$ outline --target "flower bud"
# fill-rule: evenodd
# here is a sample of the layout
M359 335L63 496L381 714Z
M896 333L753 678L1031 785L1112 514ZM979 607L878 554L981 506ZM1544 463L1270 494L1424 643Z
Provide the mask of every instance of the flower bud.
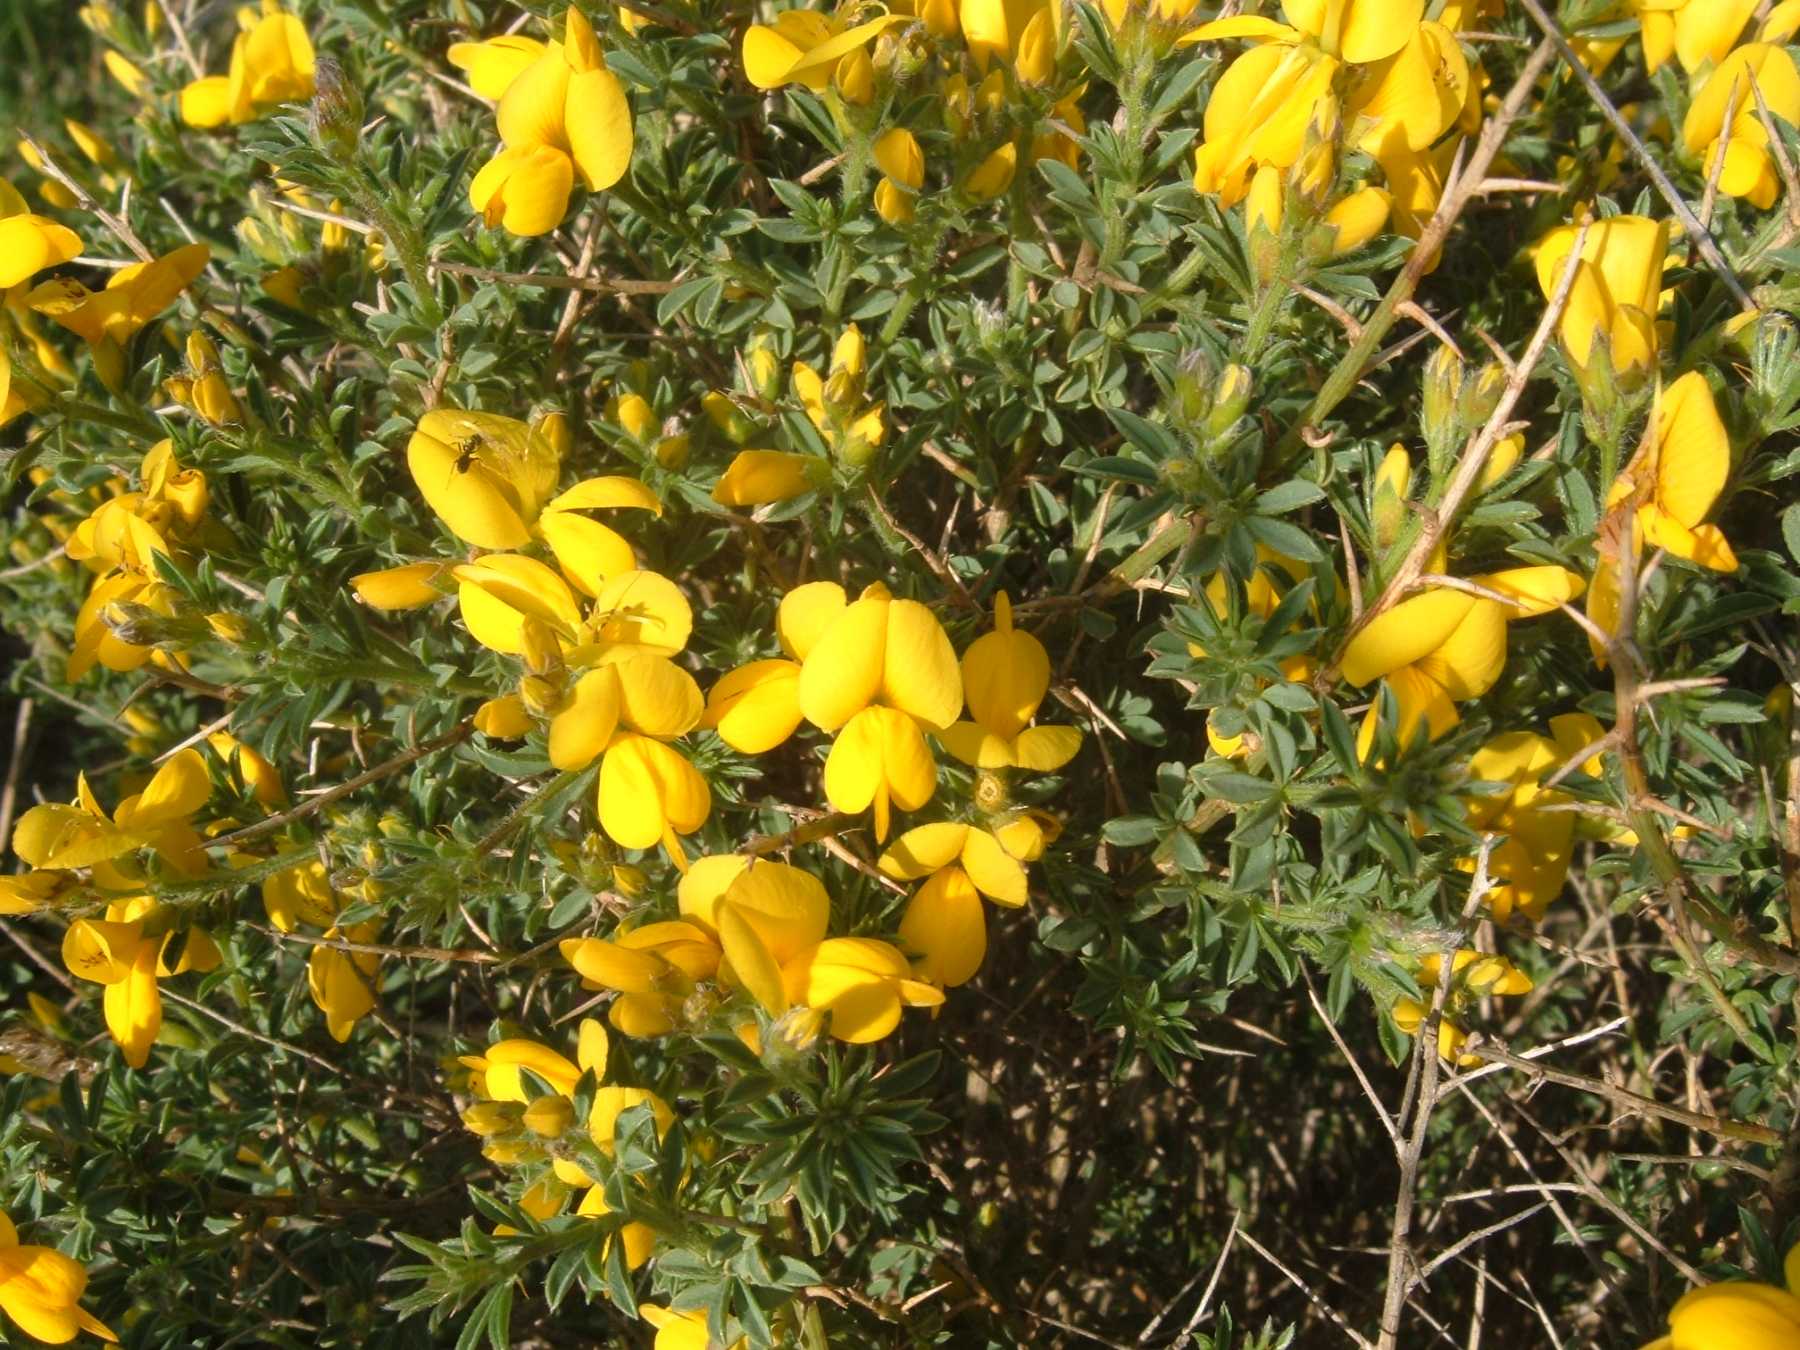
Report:
M884 177L877 185L873 199L876 212L885 223L896 227L911 223L914 217L913 197L892 180Z
M315 91L309 114L314 140L327 156L341 164L351 162L358 152L364 112L364 102L361 92L350 80L341 66L329 57L319 57L315 67Z
M1012 184L1017 164L1017 147L1009 142L992 151L965 180L964 188L968 195L978 201L991 200L1004 194Z
M522 1117L525 1127L535 1134L547 1139L556 1139L566 1132L573 1123L575 1114L573 1104L561 1095L547 1094L539 1097L526 1107Z
M1212 362L1204 351L1196 349L1184 355L1178 363L1173 383L1174 409L1178 417L1190 427L1199 428L1204 424L1213 407L1215 374Z
M611 418L635 440L645 441L657 428L657 422L653 407L643 396L634 392L628 392L615 399Z
M781 386L781 366L772 336L765 332L754 337L746 350L745 358L749 392L765 402L771 402L779 397Z
M684 432L662 437L658 440L654 448L654 457L661 467L672 472L677 472L684 468L688 460L690 447L690 437Z
M1461 440L1460 409L1464 379L1465 363L1455 350L1446 345L1439 345L1427 362L1423 381L1421 427L1431 461L1435 467L1452 445Z
M1221 373L1214 393L1212 410L1208 417L1206 429L1213 438L1223 437L1246 412L1252 392L1253 378L1248 367L1235 362L1226 366Z
M549 716L559 709L563 701L563 690L560 683L535 675L529 675L520 681L519 696L526 709L536 716L543 717Z
M754 435L754 426L727 394L719 391L711 391L701 397L702 407L711 422L726 439L737 445L745 445Z
M220 611L206 614L206 621L212 632L222 640L232 645L241 645L248 635L248 628L242 618L228 612Z
M1524 437L1522 433L1516 433L1501 440L1492 448L1477 485L1477 492L1485 492L1506 477L1519 462L1524 448Z
M845 103L857 107L867 106L873 101L875 89L875 73L872 60L865 49L859 48L840 59L834 72L833 81Z
M1412 472L1410 458L1404 447L1397 444L1390 448L1377 470L1372 487L1370 512L1371 524L1378 552L1385 552L1394 545L1405 522Z
M524 1109L520 1104L512 1102L484 1102L473 1105L461 1114L462 1123L472 1132L484 1138L494 1138L515 1133L520 1125Z

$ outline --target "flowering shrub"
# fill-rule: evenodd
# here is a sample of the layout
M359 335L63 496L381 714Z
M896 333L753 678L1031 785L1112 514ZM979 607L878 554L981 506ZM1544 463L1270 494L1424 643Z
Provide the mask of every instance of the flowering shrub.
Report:
M249 6L21 2L0 20L0 107L20 138L0 186L0 597L11 701L1 874L0 1303L8 1337L131 1344L829 1346L1570 1344L1780 1350L1800 1338L1800 628L1800 0L907 0L828 7L684 0L265 0Z

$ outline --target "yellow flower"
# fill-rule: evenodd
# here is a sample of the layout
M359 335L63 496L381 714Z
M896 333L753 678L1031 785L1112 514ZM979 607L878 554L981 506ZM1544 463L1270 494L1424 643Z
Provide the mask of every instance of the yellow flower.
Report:
M638 1310L643 1319L657 1329L653 1350L709 1350L712 1343L709 1337L707 1317L703 1311L680 1311L649 1304L640 1304Z
M573 5L566 11L564 41L547 43L529 64L507 78L505 57L496 64L491 54L480 63L490 87L506 79L495 118L504 148L476 174L470 185L470 201L489 226L500 225L513 234L533 237L560 225L577 175L588 191L602 191L620 180L628 169L634 141L631 113L622 85L606 66L600 44L588 20Z
M992 200L1004 194L1011 185L1017 170L1018 152L1016 144L1009 142L995 149L964 179L963 188L970 196L978 201Z
M449 575L450 564L431 561L408 564L353 576L349 582L360 600L372 608L387 611L401 611L424 607L444 598L448 593L437 584Z
M687 869L687 859L678 837L698 830L710 813L710 791L704 777L679 753L661 741L629 731L618 732L602 760L599 778L599 816L606 833L623 847L647 850L661 843L679 869Z
M1455 1008L1481 995L1509 995L1529 992L1534 984L1504 957L1486 955L1477 951L1461 949L1453 956L1453 975L1458 984L1447 1000L1438 1026L1438 1053L1443 1060L1468 1068L1482 1062L1478 1056L1462 1053L1468 1034L1450 1015ZM1397 1000L1391 1012L1398 1027L1408 1035L1416 1035L1426 1018L1429 1006L1407 996ZM1432 952L1418 962L1417 979L1426 991L1434 989L1441 972L1441 956Z
M1607 496L1608 509L1631 507L1632 517L1627 559L1618 557L1618 542L1603 533L1597 545L1597 560L1587 604L1588 615L1602 631L1617 637L1621 618L1621 567L1635 568L1646 542L1684 560L1721 572L1736 571L1739 562L1719 527L1703 522L1722 490L1730 469L1730 444L1709 386L1701 373L1691 371L1660 392L1646 445L1615 481ZM1605 648L1590 633L1590 646L1599 665L1607 665Z
M1584 748L1599 741L1603 732L1596 718L1578 712L1552 717L1550 739L1531 732L1508 732L1489 741L1470 758L1469 774L1476 781L1506 785L1506 792L1468 796L1469 825L1480 833L1505 835L1489 852L1488 868L1492 884L1485 902L1496 921L1504 922L1516 911L1537 922L1561 891L1570 861L1577 816L1568 811L1551 809L1570 800L1561 791L1541 788L1541 782ZM1596 754L1583 764L1583 771L1598 778L1604 770ZM1472 857L1458 864L1466 870L1474 870Z
M776 1016L787 1008L780 974L785 963L824 940L830 913L830 899L822 884L810 874L783 863L737 855L718 855L697 860L682 881L677 895L683 918L708 936L719 946L718 977L726 985L746 990Z
M829 1034L847 1043L863 1044L881 1040L897 1027L903 1007L937 1007L945 1001L942 990L914 978L905 956L893 945L871 937L830 938L796 955L782 969L783 1006L764 1006L777 1017L791 1007L803 1007L826 1017Z
M939 730L938 738L955 758L975 768L1017 768L1040 772L1055 772L1069 762L1081 747L1081 732L1074 727L1030 725L1049 688L1050 666L1047 652L1034 635L1013 627L1010 597L1003 591L995 594L994 628L971 643L961 661L962 685L971 719Z
M1696 370L1681 377L1665 389L1657 401L1647 466L1629 465L1609 493L1608 506L1630 499L1637 501L1636 520L1646 543L1713 570L1730 572L1737 569L1735 554L1717 526L1702 523L1721 493L1730 469L1730 443L1706 378Z
M264 0L260 14L247 6L238 11L242 30L235 39L227 76L206 76L187 85L180 93L180 118L190 126L208 128L251 121L270 105L309 100L314 94L315 53L300 19L283 11L276 0Z
M16 823L11 844L16 854L32 868L60 871L89 868L95 885L110 891L131 891L142 885L143 875L126 857L147 848L178 873L189 878L203 874L207 866L199 835L190 819L208 800L213 789L203 755L190 746L166 760L141 791L122 800L110 818L94 796L84 774L78 775L78 796L75 804L45 803L32 807Z
M140 490L109 498L76 527L66 543L67 555L101 572L124 567L148 575L155 554L173 555L182 537L200 525L210 496L205 478L198 470L183 468L174 457L172 441L164 439L147 451L139 470Z
M962 703L962 681L949 640L928 607L914 601L895 600L880 582L868 587L854 603L835 582L814 582L794 589L782 600L777 619L778 637L791 659L760 661L734 671L713 687L703 721L744 753L761 753L787 740L803 718L823 730L839 732L825 767L825 791L835 810L857 813L874 806L878 839L886 839L892 803L910 810L926 804L936 787L935 764L920 725L938 732L948 727Z
M1728 1281L1694 1289L1683 1295L1669 1312L1669 1334L1649 1344L1643 1350L1790 1350L1800 1342L1800 1244L1789 1250L1784 1265L1786 1289L1750 1281Z
M124 570L96 580L74 621L74 639L65 673L71 682L82 679L97 663L106 669L121 672L135 670L151 660L167 668L176 663L167 653L119 634L114 627L128 615L127 606L137 606L165 619L174 615L177 595L173 588L134 571Z
M67 227L49 218L29 213L23 200L9 185L0 184L0 291L20 284L38 272L67 262L80 254L83 246L80 236Z
M1604 340L1612 372L1619 377L1642 376L1655 367L1657 347L1655 320L1660 304L1664 265L1670 240L1668 222L1626 215L1589 222L1558 332L1571 362L1583 371L1591 364L1596 343ZM1580 229L1573 225L1556 228L1538 246L1535 258L1537 277L1546 300L1555 294Z
M20 1244L14 1223L0 1212L0 1307L26 1335L50 1344L65 1344L83 1331L107 1342L117 1343L117 1335L78 1305L89 1277L84 1266L58 1251L46 1247Z
M77 919L64 934L62 960L71 975L105 985L103 1008L108 1029L130 1067L143 1068L161 1027L162 1013L157 980L192 971L209 971L217 966L221 955L210 937L201 928L175 929L176 911L155 904L146 897L110 904L104 920Z
M1683 124L1682 137L1687 152L1697 157L1708 176L1722 140L1724 157L1719 179L1719 189L1765 210L1773 205L1781 189L1780 179L1768 148L1768 134L1757 106L1758 92L1773 117L1787 123L1800 122L1800 71L1785 47L1755 42L1731 52L1696 91Z
M350 951L315 945L308 962L308 987L314 1003L325 1015L329 1034L340 1044L347 1040L357 1020L373 1010L376 1002L375 979L380 961L379 953ZM380 935L380 922L377 918L344 930L332 925L325 933L325 938L364 944L374 943Z
M549 545L568 581L586 596L597 596L609 580L636 567L631 547L617 532L584 514L591 510L636 509L661 514L662 504L640 480L622 476L588 477L551 499L563 459L551 438L515 418L441 407L423 416L407 445L408 470L430 506L458 538L485 549L516 549L539 537Z
M1423 19L1425 0L1283 0L1281 9L1289 24L1258 16L1241 16L1212 22L1182 37L1182 43L1214 39L1243 38L1289 46L1313 45L1331 57L1350 64L1372 63L1394 55L1409 41Z
M829 480L829 464L817 456L782 451L750 449L739 451L711 493L713 499L723 505L734 507L754 506L789 500L821 487Z
M1022 837L1014 830L1002 835L977 826L948 822L917 827L906 832L880 856L879 868L897 880L928 878L907 904L898 935L917 956L916 972L932 984L951 988L967 982L981 966L986 947L985 920L978 896L983 895L1004 906L1018 907L1027 902L1027 874L1021 860L1007 847L1009 838L1030 847L1042 836Z
M1756 0L1637 0L1647 72L1653 73L1674 55L1690 76L1724 60L1757 8Z
M663 1035L674 1029L679 1006L697 982L715 975L721 958L715 936L695 924L679 921L650 923L610 939L590 938L564 940L558 947L564 959L582 976L584 987L610 989L620 993L608 1013L613 1026L625 1034L637 1036ZM702 858L696 867L712 860Z
M907 14L883 14L862 23L847 26L842 18L794 8L777 14L773 25L751 25L746 32L741 50L746 77L757 89L772 90L790 83L801 83L815 92L824 92L841 60L862 50L890 28L913 21Z
M153 260L134 264L114 273L102 291L92 292L72 278L56 278L41 284L26 295L23 303L83 338L93 350L96 368L111 388L123 381L123 344L171 305L199 275L210 257L209 245L198 243L184 246Z
M1397 739L1404 747L1423 723L1430 739L1438 738L1461 720L1454 703L1482 696L1496 683L1505 665L1507 622L1543 614L1580 595L1585 584L1579 576L1555 565L1514 569L1472 578L1474 583L1508 598L1506 602L1447 588L1434 588L1399 603L1367 625L1350 644L1341 667L1345 678L1359 687L1384 678L1399 704ZM1366 756L1375 738L1378 705L1371 707L1361 729L1360 750Z
M811 421L829 448L853 465L863 464L886 438L882 404L861 407L867 359L866 344L857 326L851 323L834 345L831 362L823 378L813 366L796 361L792 373L794 389Z
M576 1062L540 1043L522 1038L509 1038L496 1042L477 1055L460 1056L458 1062L475 1072L470 1085L481 1096L491 1102L532 1103L541 1094L527 1082L524 1073L527 1069L560 1095L571 1097L583 1073L591 1070L597 1078L604 1076L609 1054L609 1045L604 1026L590 1017L579 1024Z

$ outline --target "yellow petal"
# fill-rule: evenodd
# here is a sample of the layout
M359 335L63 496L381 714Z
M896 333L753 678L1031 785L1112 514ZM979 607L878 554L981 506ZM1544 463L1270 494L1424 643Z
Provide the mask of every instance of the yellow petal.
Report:
M566 215L576 167L568 154L554 146L532 143L517 147L509 147L496 154L470 181L470 203L490 227L499 226L518 237L533 237L554 230Z
M916 969L922 978L946 987L958 987L974 977L984 960L987 942L985 918L977 890L959 867L947 867L931 876L908 903L898 929L903 945L916 955Z
M487 439L483 414L463 414L454 420L435 412L426 416L408 442L407 457L410 473L431 508L459 538L484 549L511 549L523 546L531 539L525 503L518 485L513 484L482 453ZM511 419L494 419L494 425Z
M617 672L621 697L620 716L625 726L664 740L682 735L698 724L705 702L693 677L664 656L630 652L609 667Z
M491 554L477 563L457 567L453 572L459 582L459 604L465 625L479 642L493 650L512 655L524 655L523 623L526 617L537 618L563 634L573 633L581 620L572 591L554 571L536 560L519 554Z
M885 132L874 141L871 152L878 169L889 178L916 192L922 187L924 179L924 156L918 141L911 131L896 126Z
M500 99L514 80L544 54L544 43L525 36L508 34L480 42L465 42L451 45L446 53L448 61L468 75L470 85L481 97L495 101Z
M716 729L724 742L745 754L762 754L788 740L802 721L798 696L800 665L788 660L755 661L725 675L709 692L702 724Z
M1479 598L1468 610L1463 619L1445 641L1417 662L1414 668L1441 687L1450 699L1459 701L1479 697L1497 681L1504 667L1506 651L1506 611L1499 602Z
M568 704L551 719L548 744L549 757L554 767L566 772L585 768L606 749L619 722L621 703L620 675L616 667L610 665L585 672L575 683Z
M882 687L890 601L884 593L864 596L848 606L817 639L803 661L799 688L800 706L805 718L826 731L836 730L876 699ZM945 724L955 717L953 709Z
M882 700L934 729L950 726L962 708L964 691L956 657L945 632L930 609L917 601L897 600L887 606L881 689ZM1013 636L1035 643L1027 634Z
M1017 766L1014 741L994 735L979 724L971 721L962 721L934 732L938 739L953 757L973 767L988 768L1008 768Z
M597 938L562 941L559 947L561 955L584 979L602 987L626 993L659 993L670 969L667 963L652 952L631 949L617 943Z
M0 1309L4 1310L26 1335L50 1344L70 1343L90 1323L100 1326L78 1309L77 1302L86 1288L87 1274L85 1267L64 1254L47 1247L16 1244L0 1255ZM114 1339L108 1331L105 1339Z
M1294 28L1321 40L1326 49L1349 63L1368 63L1393 55L1419 27L1424 11L1424 0L1283 0L1281 11ZM1334 16L1339 23L1336 35L1327 31Z
M1506 597L1515 603L1504 608L1504 617L1510 621L1544 614L1580 597L1585 587L1582 577L1566 569L1551 564L1505 570L1473 577L1475 583Z
M665 656L677 654L685 645L692 628L692 610L679 588L662 574L637 569L611 578L594 599L587 627L602 648L626 646Z
M910 880L929 875L960 859L972 828L967 825L955 822L941 822L916 827L905 832L879 858L879 869L887 875L902 880Z
M849 603L843 588L834 582L822 581L805 584L789 591L783 598L778 609L776 624L778 638L784 651L796 661L803 661L824 634L840 617Z
M730 854L706 856L695 860L680 881L678 889L678 901L680 913L708 933L717 935L717 908L732 884L750 864L751 859L744 855Z
M565 112L568 139L574 164L589 191L602 191L620 181L629 166L633 148L633 129L630 108L623 87L611 72L602 66L574 74L569 80Z
M491 738L501 740L517 740L528 734L533 725L533 720L519 696L512 694L482 702L472 719L476 730Z
M550 547L564 575L582 594L593 597L614 577L637 568L637 559L629 543L610 527L574 512L552 508L544 512L538 522L538 529Z
M1354 638L1345 654L1342 669L1346 679L1359 686L1417 661L1445 643L1477 601L1473 596L1440 587L1403 601L1372 621Z
M856 714L841 731L827 759L823 782L828 800L836 810L853 814L874 807L877 841L886 839L890 802L910 811L926 804L935 789L935 763L918 725L906 714L882 707L870 707Z
M1013 907L1024 905L1028 898L1028 883L1024 867L1004 849L997 838L987 830L972 828L968 832L962 855L962 864L970 879L979 891L997 903Z
M233 107L231 81L225 76L208 76L189 83L179 93L179 114L183 122L190 126L202 129L210 129L225 125L231 121Z
M1721 493L1730 468L1730 443L1704 375L1696 371L1682 376L1664 390L1655 410L1657 504L1673 518L1690 529L1700 524Z
M539 146L567 152L569 143L565 122L565 108L574 72L563 56L561 43L551 42L540 57L518 75L509 85L496 110L496 123L502 140L508 148Z
M1003 594L996 605L997 628L977 638L964 654L962 665L963 685L972 719L992 734L1010 740L1027 727L1047 691L1050 679L1050 660L1041 642L1031 634L1012 627L1009 604Z
M724 956L736 980L772 1016L779 1016L789 1008L781 968L744 913L733 905L725 904L718 912L720 935Z
M712 492L713 499L723 505L737 507L754 506L791 499L822 485L823 475L829 468L816 456L771 450L743 450L735 456Z
M147 1062L149 1051L161 1028L162 1012L156 981L158 943L142 941L133 956L124 978L106 986L103 1007L108 1028L128 1065L140 1070Z
M1080 750L1083 734L1078 728L1056 725L1044 725L1024 729L1013 742L1013 758L1018 767L1038 772L1056 772L1065 766Z
M424 607L444 598L447 593L436 584L446 575L447 567L441 562L419 562L356 575L350 579L350 584L360 600L372 608L387 611L402 611Z
M602 826L612 839L626 848L647 849L663 842L680 865L685 859L674 836L696 831L710 812L711 796L705 780L682 755L658 740L630 733L620 735L604 757L599 780L599 810Z
M122 827L143 829L193 814L210 799L212 786L205 760L198 750L188 747L163 763L141 793L128 815L122 806L115 820Z

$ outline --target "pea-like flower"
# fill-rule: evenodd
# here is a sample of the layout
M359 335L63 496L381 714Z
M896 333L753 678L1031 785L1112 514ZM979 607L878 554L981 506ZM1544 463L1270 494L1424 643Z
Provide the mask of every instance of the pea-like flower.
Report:
M1691 76L1724 61L1757 8L1756 0L1652 0L1648 3L1638 0L1637 8L1647 72L1654 73L1671 58L1677 58L1683 70Z
M1620 541L1602 534L1587 605L1588 616L1607 634L1617 634L1621 615L1620 568L1635 567L1646 544L1710 570L1732 573L1739 565L1728 540L1717 526L1705 522L1730 475L1730 442L1705 376L1691 371L1660 392L1645 447L1619 476L1608 493L1608 509L1631 511L1627 557L1620 558ZM1590 635L1596 662L1606 665L1604 648Z
M86 1267L53 1248L20 1243L16 1228L8 1216L0 1212L0 1309L28 1336L49 1344L65 1344L83 1332L114 1344L118 1336L79 1305L88 1280Z
M596 596L608 580L636 566L631 546L615 530L585 514L590 511L624 509L662 513L661 501L638 479L613 474L585 479L553 497L563 458L553 420L545 419L533 425L495 414L441 407L425 414L408 442L407 460L410 473L429 505L457 537L482 549L519 549L538 537L549 545L566 579L586 596Z
M62 947L63 963L73 976L105 985L103 1008L108 1029L130 1067L142 1068L162 1026L162 1012L158 981L191 971L209 971L222 959L210 936L199 927L176 928L177 911L141 897L109 905L104 920L78 919L66 930Z
M723 506L751 507L789 500L822 487L829 481L830 467L828 462L816 455L763 449L747 449L737 453L712 491L712 498Z
M1532 991L1533 981L1504 957L1461 948L1452 957L1452 989L1448 992L1438 1027L1438 1053L1443 1060L1468 1068L1480 1063L1480 1057L1462 1052L1469 1036L1457 1018L1466 1007L1482 996L1517 996ZM1416 1035L1427 1015L1429 1003L1402 996L1391 1009L1397 1026L1408 1035ZM1436 953L1427 953L1417 962L1416 975L1418 983L1429 996L1442 976L1442 957Z
M758 89L772 90L794 82L819 93L825 90L842 64L861 53L883 33L895 26L911 22L910 15L884 14L860 23L849 22L858 6L849 6L832 15L801 9L786 10L776 15L772 25L753 24L746 30L742 47L742 59L747 79Z
M1598 346L1617 379L1641 379L1654 369L1658 344L1655 322L1659 307L1670 236L1668 222L1623 215L1589 222L1558 331L1563 347L1574 367L1584 372L1596 359ZM1539 243L1535 257L1536 274L1546 299L1554 296L1580 230L1573 225L1556 228Z
M315 92L315 59L313 47L300 19L282 10L277 0L263 0L260 12L246 4L236 12L241 30L233 43L228 75L205 76L187 85L180 94L181 119L192 127L205 128L242 124L254 120L275 104L309 100Z
M495 117L503 147L475 176L470 185L470 202L488 224L521 236L541 235L557 227L567 213L569 196L577 179L590 191L602 191L620 180L628 169L633 147L631 111L622 85L608 68L592 25L573 5L566 11L563 41L549 41L523 70L511 71L512 60L524 52L481 43L481 77L488 88L503 87Z
M955 758L973 767L988 769L1021 769L1045 773L1060 770L1078 752L1083 734L1075 727L1032 724L1051 682L1048 652L1035 636L1014 626L1009 595L1002 590L994 599L994 629L974 640L961 659L962 686L970 717L940 730L937 737Z
M699 981L711 978L718 971L720 953L716 935L690 922L672 921L645 924L607 939L594 937L562 941L559 952L581 976L585 987L615 990L619 995L609 1007L609 1022L623 1034L644 1037L664 1035L676 1028L680 1006ZM713 860L700 859L683 879L683 888L696 869Z
M376 1007L376 977L381 959L379 953L319 945L313 948L308 961L308 989L315 1004L325 1016L328 1032L339 1044L348 1040L356 1022ZM327 940L367 945L377 941L382 927L378 918L344 928L332 924L324 934Z
M1774 205L1781 189L1781 181L1768 145L1768 131L1758 107L1758 94L1772 117L1789 124L1800 122L1800 70L1785 47L1759 41L1731 51L1698 89L1691 102L1681 131L1684 146L1709 176L1717 154L1724 153L1719 176L1719 189L1765 210ZM1730 0L1717 0L1723 9Z
M781 972L788 962L825 939L831 905L823 884L810 873L783 863L740 855L718 855L698 860L681 883L678 896L683 918L710 936L719 948L718 976L727 986L744 989L777 1016L786 1008Z
M191 817L208 801L213 787L202 754L190 746L166 760L140 792L124 798L110 816L99 803L83 774L78 776L76 803L42 803L25 812L14 827L12 848L31 868L58 871L87 869L95 887L122 893L140 888L145 876L130 856L148 848L167 866L184 877L200 876L207 868L199 834Z
M884 406L879 403L865 407L862 402L867 365L866 341L853 323L837 338L826 374L822 377L813 366L797 361L792 370L793 387L806 413L832 453L853 467L865 464L885 440Z
M1668 1315L1669 1333L1645 1346L1643 1350L1789 1350L1800 1343L1800 1243L1788 1251L1784 1264L1785 1288L1752 1281L1726 1281L1690 1290L1677 1301Z
M881 1040L897 1028L903 1007L937 1007L945 1001L942 989L914 978L905 954L888 942L863 936L827 939L797 955L782 968L783 1007L764 1005L777 1016L791 1007L803 1007L827 1019L826 1026L832 1037L854 1045Z
M985 73L994 59L1009 63L1021 84L1044 85L1053 73L1060 36L1061 5L1045 0L960 0L960 27L978 72Z
M208 244L188 244L158 258L133 264L114 273L103 290L93 293L73 278L55 278L40 284L24 297L24 304L78 335L88 344L98 373L109 388L120 389L124 375L123 345L172 304L203 270L211 254Z
M1023 861L1008 848L1009 841L1035 844L1033 836L995 832L977 825L946 822L917 827L900 836L879 858L880 871L900 881L927 879L907 903L898 934L909 949L918 954L914 971L931 983L951 988L967 982L980 969L988 943L980 895L1012 909L1026 904L1029 883Z
M1542 782L1576 754L1598 742L1603 734L1599 722L1589 714L1575 713L1552 717L1550 738L1529 731L1507 732L1490 740L1471 756L1468 773L1477 782L1505 785L1503 792L1472 795L1467 799L1470 827L1482 833L1505 835L1489 852L1488 867L1491 885L1484 902L1496 920L1504 923L1515 911L1538 922L1562 889L1571 859L1577 819L1572 811L1557 809L1571 800L1560 790L1542 787ZM1604 770L1596 754L1583 763L1583 771L1597 777ZM1468 858L1458 865L1472 871L1476 860Z
M1478 595L1445 587L1431 588L1396 605L1366 626L1350 643L1341 668L1346 679L1360 687L1384 678L1398 703L1397 738L1404 747L1422 725L1434 740L1461 721L1455 703L1479 697L1495 685L1506 664L1506 624L1545 613L1581 595L1584 579L1559 566L1515 568L1470 579L1496 597ZM1377 708L1372 706L1361 728L1359 751L1367 757L1377 728Z

